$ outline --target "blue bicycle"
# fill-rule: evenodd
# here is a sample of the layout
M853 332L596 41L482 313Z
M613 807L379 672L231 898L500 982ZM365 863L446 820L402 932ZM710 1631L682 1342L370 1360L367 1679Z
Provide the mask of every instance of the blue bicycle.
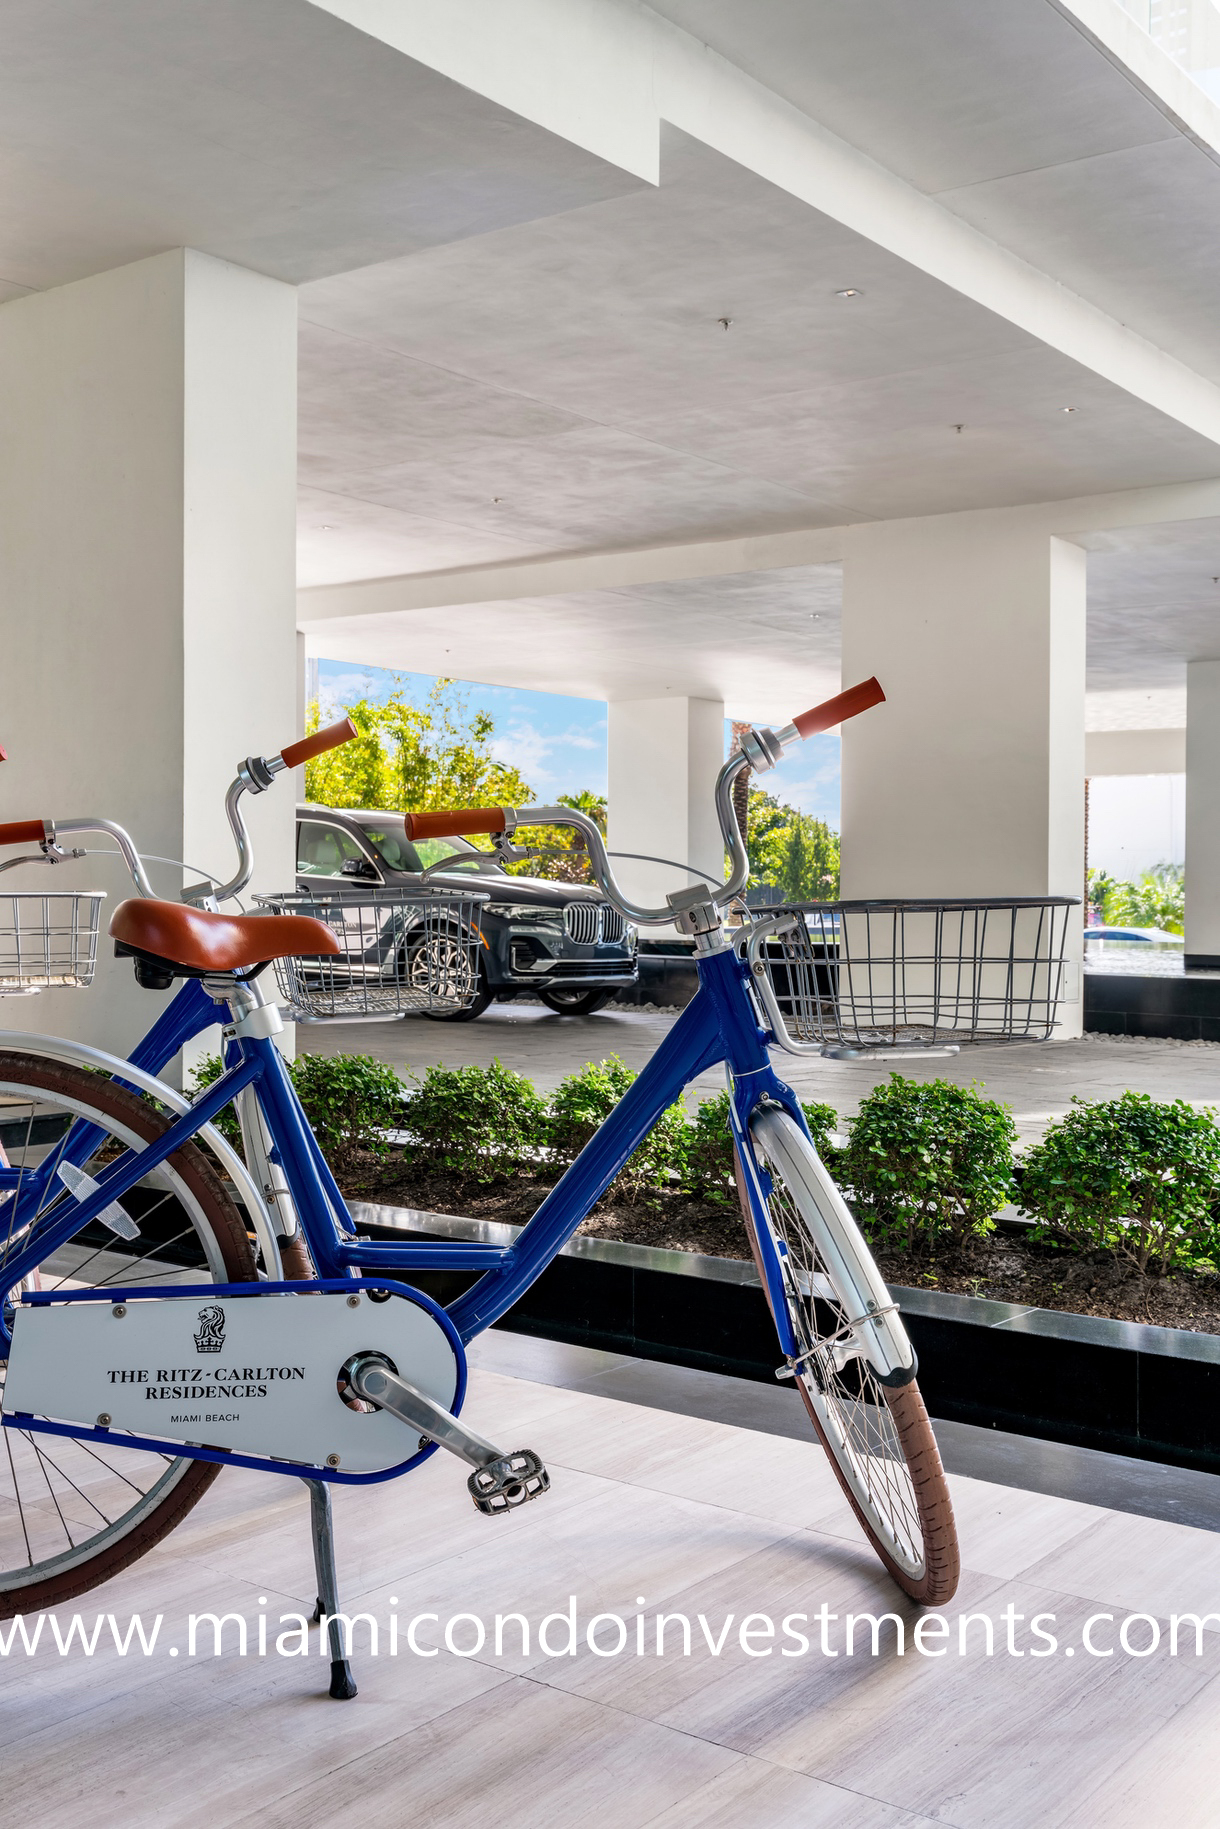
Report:
M0 1461L0 1617L58 1604L105 1580L156 1544L195 1504L223 1464L279 1472L309 1483L322 1615L338 1613L328 1487L397 1478L442 1446L466 1461L474 1504L493 1516L543 1495L550 1481L540 1455L490 1444L460 1421L466 1375L464 1344L507 1312L570 1238L659 1118L699 1074L726 1064L739 1193L784 1363L863 1529L895 1582L919 1602L942 1604L955 1590L959 1560L950 1500L904 1327L858 1228L812 1144L797 1099L770 1066L769 1043L789 1044L758 951L776 921L730 930L724 912L745 887L749 867L731 801L737 773L770 769L793 744L883 700L873 680L774 730L753 729L719 774L715 799L732 870L726 884L680 889L662 909L633 906L616 882L597 826L566 806L413 816L417 835L482 831L511 859L515 826L568 825L580 831L598 885L630 922L674 925L694 939L700 989L643 1072L510 1247L456 1241L387 1243L360 1236L303 1113L274 1040L283 1020L259 979L272 960L330 961L343 950L332 925L304 914L224 915L217 904L242 893L253 867L242 797L270 789L277 775L355 733L347 723L242 765L225 802L240 858L231 883L196 885L179 903L156 898L128 834L98 818L0 826L0 844L36 843L30 862L64 861L72 834L102 829L118 844L140 893L115 909L109 932L144 986L181 988L128 1060L50 1037L0 1032L0 1352L5 1356ZM25 972L9 972L11 989L70 980L88 923L77 896L0 898L44 907L40 925L26 909ZM225 1071L191 1102L157 1076L188 1042L221 1021ZM414 1284L426 1271L467 1271L475 1280L444 1309ZM332 1695L355 1694L333 1623ZM213 1127L231 1104L241 1124L240 1154ZM72 957L55 972L55 935Z

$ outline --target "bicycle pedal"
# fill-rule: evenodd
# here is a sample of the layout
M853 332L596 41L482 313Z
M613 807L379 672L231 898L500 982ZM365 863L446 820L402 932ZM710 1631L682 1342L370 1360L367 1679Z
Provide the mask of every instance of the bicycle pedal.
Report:
M477 1509L487 1515L500 1515L544 1494L550 1487L549 1475L539 1456L528 1450L520 1450L505 1455L476 1470L468 1479L468 1488Z

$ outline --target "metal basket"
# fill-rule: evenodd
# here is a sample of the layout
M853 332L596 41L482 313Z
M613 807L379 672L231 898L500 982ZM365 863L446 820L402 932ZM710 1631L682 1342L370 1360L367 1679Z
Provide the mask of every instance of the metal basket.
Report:
M309 915L330 925L342 949L338 955L292 957L275 961L280 993L303 1020L381 1018L419 1011L457 1012L473 1004L479 988L479 910L487 896L361 888L259 896L255 899L273 914Z
M94 977L101 905L105 892L40 893L0 894L0 996L20 994L48 988L88 986Z
M851 1055L864 1050L918 1050L979 1042L997 1043L1049 1040L1066 988L1064 950L1070 911L1079 901L1071 896L969 900L869 900L795 905L768 911L747 929L746 950L754 986L778 1044L791 1052Z

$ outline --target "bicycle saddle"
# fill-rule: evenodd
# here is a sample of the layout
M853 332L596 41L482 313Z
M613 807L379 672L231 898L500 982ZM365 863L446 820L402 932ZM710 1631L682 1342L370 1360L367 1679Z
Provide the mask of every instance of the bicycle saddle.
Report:
M135 956L137 981L146 988L166 989L174 977L194 977L259 969L275 958L306 955L338 954L341 950L337 937L323 921L307 916L233 916L210 912L176 902L131 897L116 908L108 926L118 956Z

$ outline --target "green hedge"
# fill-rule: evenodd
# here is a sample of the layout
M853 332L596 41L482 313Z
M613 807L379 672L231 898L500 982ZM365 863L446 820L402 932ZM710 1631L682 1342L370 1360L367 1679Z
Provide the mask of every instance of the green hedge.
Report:
M831 1143L837 1115L828 1104L802 1106L815 1143L871 1236L900 1251L923 1251L987 1236L1000 1209L1015 1199L1037 1223L1034 1238L1063 1248L1128 1260L1142 1275L1181 1269L1220 1269L1220 1132L1211 1113L1133 1093L1095 1104L1079 1099L1014 1168L1015 1127L1006 1108L972 1088L938 1081L919 1083L894 1074L862 1101L843 1150ZM586 1065L544 1099L528 1079L504 1067L431 1068L406 1086L389 1067L365 1055L301 1057L288 1069L323 1149L339 1172L400 1147L404 1166L444 1171L486 1184L528 1171L545 1180L562 1174L636 1077L617 1057ZM681 1103L670 1108L613 1186L616 1198L639 1202L666 1190L725 1205L736 1202L727 1090L701 1103L691 1118ZM213 1056L196 1071L194 1091L209 1085L222 1070ZM239 1141L236 1118L230 1109L218 1122L225 1134Z
M1050 1126L1042 1142L1026 1152L1020 1175L1022 1208L1040 1222L1040 1236L1084 1251L1094 1250L1129 1260L1143 1274L1220 1265L1220 1134L1211 1111L1198 1111L1184 1101L1160 1102L1130 1091L1115 1099L1094 1103L1074 1098L1074 1110Z
M958 1243L991 1231L995 1214L1012 1199L1013 1148L1018 1136L1007 1109L974 1089L940 1080L918 1083L895 1074L865 1098L850 1125L850 1141L834 1168L854 1196L857 1213L868 1229L899 1250L912 1251L944 1238Z

